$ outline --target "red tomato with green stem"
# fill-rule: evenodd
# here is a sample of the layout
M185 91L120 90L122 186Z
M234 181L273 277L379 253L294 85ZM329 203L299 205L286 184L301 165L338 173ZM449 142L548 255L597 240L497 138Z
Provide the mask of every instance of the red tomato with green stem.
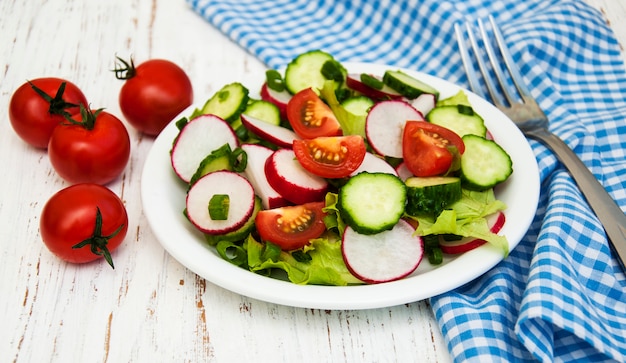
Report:
M69 118L55 129L50 139L48 153L51 163L55 170L62 178L71 183L94 183L103 185L112 181L120 175L127 165L130 155L130 138L125 126L118 118L111 114L101 110L94 111L83 108L80 121Z
M323 219L326 214L322 210L325 206L325 202L313 202L295 206L291 206L259 211L255 219L255 225L262 240L271 242L279 246L282 250L287 251L298 249L303 247L308 244L311 239L317 238L325 232L326 228Z
M73 263L84 263L103 258L114 268L111 253L120 246L126 236L128 228L128 217L124 204L116 194L107 188L97 184L76 184L59 191L46 202L42 211L40 221L40 231L43 242L51 252L62 260Z
M407 121L404 128L402 142L403 158L406 166L415 176L424 177L442 175L459 168L460 156L465 151L465 146L462 139L454 132L446 128L424 121Z
M191 81L182 68L168 60L156 59L149 60L135 67L132 58L129 63L118 57L121 64L116 65L115 73L117 79L126 80L120 91L119 102L122 113L128 122L136 129L148 135L158 135L168 123L189 106L193 103L193 91Z
M300 140L294 140L293 145L293 150L297 159L304 169L318 176L325 178L340 178L347 177L359 167L365 158L366 150L365 142L361 136L355 135L342 136L320 137L312 139Z
M287 116L289 123L296 134L303 139L310 139L323 136L334 136L341 135L340 125L336 117L330 108L310 87L295 94L289 101L286 108Z
M65 116L70 116L79 112L79 105L87 105L87 100L84 94L75 84L60 78L49 77L35 79L20 86L12 95L9 106L9 119L14 130L21 139L32 146L39 148L47 148L51 134L56 126L65 120Z

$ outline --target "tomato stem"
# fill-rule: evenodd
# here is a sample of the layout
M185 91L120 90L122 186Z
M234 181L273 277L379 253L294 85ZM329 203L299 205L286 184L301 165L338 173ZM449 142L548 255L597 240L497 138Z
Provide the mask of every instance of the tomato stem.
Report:
M49 103L49 107L48 111L50 114L59 115L66 117L70 116L70 113L65 110L68 108L72 108L79 107L79 105L72 103L67 102L63 99L63 95L65 91L66 86L66 82L62 82L59 87L54 97L49 95L30 81L28 81L33 90L45 100Z
M90 109L85 107L81 104L80 107L80 112L81 120L79 121L74 120L70 115L64 115L66 120L69 124L83 127L88 130L92 130L95 126L97 116L104 108L97 109L95 112Z
M110 252L107 247L108 241L119 233L124 226L124 224L120 225L113 233L107 236L102 236L102 215L99 207L96 207L96 215L94 231L92 236L71 247L75 249L84 247L88 245L90 246L91 252L97 255L103 256L110 266L114 269L114 266Z
M119 62L115 62L115 69L111 70L115 73L115 77L120 80L127 80L133 78L136 74L136 70L133 60L131 56L129 63L120 57L116 56L116 57Z

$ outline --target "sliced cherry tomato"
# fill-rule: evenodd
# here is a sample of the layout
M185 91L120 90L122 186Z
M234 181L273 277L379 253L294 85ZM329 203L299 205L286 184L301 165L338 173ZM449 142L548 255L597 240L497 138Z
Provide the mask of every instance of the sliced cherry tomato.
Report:
M73 263L85 263L104 257L113 268L111 253L123 242L128 230L128 217L124 204L116 194L107 188L96 184L76 184L59 191L50 198L43 207L40 220L40 229L42 240L52 253L63 260Z
M357 135L350 135L346 136L320 137L317 138L304 140L294 140L293 145L293 150L297 159L305 170L324 178L341 178L349 176L353 172L361 165L366 153L366 149L364 141L362 137Z
M304 139L310 139L323 136L334 136L341 135L341 131L339 122L330 108L310 87L295 94L290 100L287 105L287 118L295 133L300 137Z
M65 120L65 115L69 116L79 113L79 105L87 105L86 97L76 85L64 79L49 77L35 79L20 86L12 96L9 107L9 118L12 126L17 135L30 145L39 148L47 148L52 132L57 125Z
M119 98L120 109L127 121L136 129L148 135L158 135L166 125L193 102L193 91L191 81L182 68L170 61L162 59L154 59L148 60L135 67L132 59L127 62L118 57L121 64L116 65L115 73L117 78L126 80L120 91Z
M402 144L404 162L406 166L415 176L422 177L442 175L454 169L459 156L464 152L465 148L464 144L460 136L448 129L425 121L407 121L404 128Z
M308 244L311 239L317 238L323 234L326 229L323 219L325 215L322 209L325 207L325 202L313 202L295 206L289 206L267 210L259 211L255 219L255 224L260 236L262 240L271 242L279 246L282 250L287 251L298 249Z
M124 125L118 118L111 114L100 110L93 112L83 108L82 121L72 120L72 124L68 121L56 127L50 139L48 152L52 166L62 178L72 183L87 183L106 184L118 177L127 165L130 155L130 140L129 135Z

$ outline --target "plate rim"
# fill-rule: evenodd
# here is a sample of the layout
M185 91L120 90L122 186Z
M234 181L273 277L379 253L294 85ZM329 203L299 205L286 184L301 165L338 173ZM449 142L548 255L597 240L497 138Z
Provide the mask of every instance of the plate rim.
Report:
M166 188L158 182L170 179L184 187L181 181L177 180L170 163L169 152L174 138L178 132L175 124L178 116L156 137L144 163L141 180L141 195L143 211L156 238L164 249L182 265L213 284L235 293L266 302L295 307L323 309L368 309L394 306L426 299L451 290L472 281L493 268L503 257L501 252L489 244L450 259L446 264L401 280L373 285L339 286L300 285L259 275L233 265L219 257L212 247L202 243L202 236L183 218L182 208L175 212L161 206L168 197ZM436 76L405 68L376 63L342 62L345 68L352 72L366 72L383 75L384 70L398 69L437 87L444 98L462 89L466 93L472 105L484 118L495 139L506 138L507 144L499 143L513 158L514 170L525 170L513 174L502 188L507 196L513 193L511 187L524 186L523 208L513 209L509 205L505 213L507 221L501 233L507 236L511 251L517 246L526 233L535 215L539 199L540 184L538 165L532 148L522 133L508 117L477 94ZM420 284L437 281L426 289L420 289ZM188 115L196 105L192 105L180 115ZM517 221L513 224L509 216L512 212ZM453 282L444 278L450 275L455 276ZM489 112L490 117L484 117L485 111ZM184 195L179 202L184 206ZM257 80L259 90L262 81ZM480 260L481 264L474 264L475 260ZM516 141L511 145L507 145L509 141Z

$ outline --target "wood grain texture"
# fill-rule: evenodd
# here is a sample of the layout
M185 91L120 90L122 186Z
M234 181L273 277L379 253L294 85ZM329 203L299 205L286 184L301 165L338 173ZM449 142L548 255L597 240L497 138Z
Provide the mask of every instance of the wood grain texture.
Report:
M142 212L140 196L141 170L154 139L139 134L130 127L132 154L129 164L121 177L108 186L123 199L128 211L130 228L122 247L113 254L117 269L111 270L105 262L80 265L66 264L51 255L41 242L38 225L41 208L52 194L68 185L55 174L44 151L31 148L19 139L11 129L7 112L0 114L0 166L5 174L0 180L0 319L0 362L128 362L132 361L183 362L272 361L391 362L400 361L447 362L449 356L429 305L426 301L387 308L358 311L332 311L286 307L253 300L215 286L186 269L164 251L151 231ZM0 109L7 110L12 92L27 79L45 76L57 76L71 80L84 90L93 108L105 107L112 114L121 115L116 97L122 84L111 73L116 55L127 58L131 55L138 61L153 58L166 58L179 64L191 76L197 103L227 82L242 81L265 70L263 65L196 15L180 0L117 0L95 1L65 0L1 0L0 5ZM624 45L626 2L611 0L587 0L605 15Z

